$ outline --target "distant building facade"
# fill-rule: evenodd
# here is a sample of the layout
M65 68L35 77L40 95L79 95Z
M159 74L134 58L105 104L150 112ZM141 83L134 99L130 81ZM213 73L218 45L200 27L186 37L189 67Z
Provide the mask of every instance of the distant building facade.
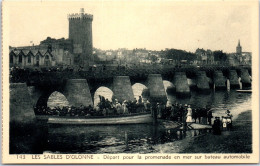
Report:
M49 37L45 40L41 41L39 45L34 46L16 47L9 47L9 58L10 66L29 67L41 67L64 66L77 66L88 67L94 61L93 56L92 27L93 15L88 14L84 13L84 9L80 9L80 13L72 14L68 15L69 25L69 39L63 39L65 38L58 39L54 39Z
M68 15L69 25L69 40L71 40L73 45L73 53L78 55L80 60L81 60L82 65L84 66L89 64L89 62L93 61L93 54L92 56L93 50L92 31L92 27L93 15L88 14L84 13L83 7L80 11L80 13L76 13Z
M252 53L250 52L243 52L242 50L242 46L240 45L240 41L239 39L238 44L236 48L236 52L234 53L232 53L228 54L228 63L231 65L242 65L246 64L247 65L251 65L252 63Z
M213 64L214 62L214 56L212 51L208 49L206 50L198 48L195 52L195 53L197 57L197 62L195 63L209 64Z

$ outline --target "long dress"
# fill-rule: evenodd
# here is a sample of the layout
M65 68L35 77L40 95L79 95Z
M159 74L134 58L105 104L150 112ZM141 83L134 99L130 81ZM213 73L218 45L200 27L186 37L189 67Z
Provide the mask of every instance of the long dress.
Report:
M127 105L125 102L122 104L123 110L123 114L128 114L128 110Z
M186 110L188 111L187 114L186 122L193 122L192 119L192 110L193 109L189 108Z

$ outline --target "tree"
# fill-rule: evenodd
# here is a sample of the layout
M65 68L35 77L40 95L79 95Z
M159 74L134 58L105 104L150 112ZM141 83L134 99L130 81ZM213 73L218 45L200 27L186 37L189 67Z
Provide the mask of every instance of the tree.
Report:
M196 54L184 51L185 50L170 49L166 51L165 58L169 59L180 60L185 60L192 61L196 59Z
M213 52L214 60L216 61L225 62L227 59L227 55L225 52L224 54L222 50L218 50L220 51L215 51Z

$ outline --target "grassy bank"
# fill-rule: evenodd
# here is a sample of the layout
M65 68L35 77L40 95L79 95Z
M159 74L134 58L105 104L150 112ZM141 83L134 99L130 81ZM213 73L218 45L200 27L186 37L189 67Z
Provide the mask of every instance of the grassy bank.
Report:
M203 135L199 136L189 140L185 147L179 152L182 153L252 153L252 112L253 111L249 110L247 111L242 113L238 115L238 118L233 121L233 127L232 131L223 131L221 135L214 135L210 133Z

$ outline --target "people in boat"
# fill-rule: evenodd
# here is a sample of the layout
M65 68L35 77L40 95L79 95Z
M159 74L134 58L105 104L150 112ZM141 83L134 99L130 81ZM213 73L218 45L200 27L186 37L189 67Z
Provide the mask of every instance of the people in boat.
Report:
M161 112L160 108L160 104L159 101L156 105L157 115L158 118L161 118Z
M122 114L123 112L122 106L117 100L116 102L116 107L115 107L118 114Z
M137 104L137 102L136 98L134 98L133 103L136 104Z
M103 96L99 96L100 102L95 108L90 105L86 107L82 105L78 107L70 106L50 108L46 106L35 106L34 108L35 114L39 115L68 116L68 115L73 116L101 116L118 115L123 114L138 113L143 111L141 110L150 111L155 108L159 118L163 118L182 122L186 122L187 118L190 114L188 110L188 105L186 104L184 105L176 103L171 105L167 104L167 108L163 103L159 103L154 107L147 99L142 102L143 109L138 109L140 108L136 101L137 100L129 101L123 101L122 104L116 99L113 98L114 104L107 99L106 100ZM191 118L195 121L200 120L199 116L207 118L210 113L208 111L204 116L205 108L192 108ZM232 117L230 111L226 111L228 115ZM209 118L208 121L209 123Z
M125 99L124 102L122 104L123 110L123 114L128 114L129 113L128 110L127 105L127 101Z
M143 97L139 96L138 103L140 106L142 103L142 98Z
M145 101L144 102L144 108L146 112L148 109L148 102L150 101L147 100Z

